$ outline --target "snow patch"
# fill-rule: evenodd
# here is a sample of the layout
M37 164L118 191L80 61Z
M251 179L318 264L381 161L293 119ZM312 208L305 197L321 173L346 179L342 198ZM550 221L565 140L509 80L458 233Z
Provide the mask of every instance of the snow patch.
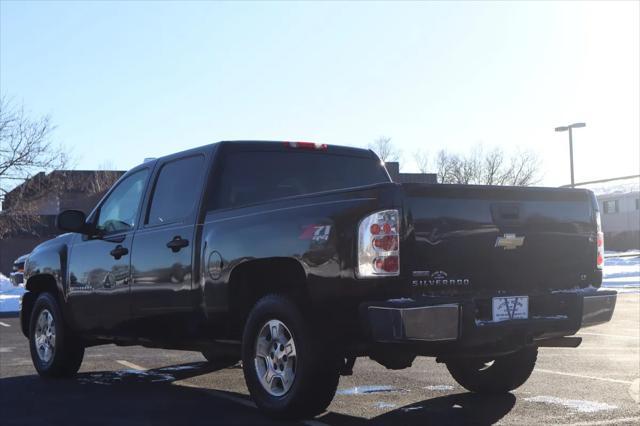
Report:
M1 273L0 274L0 292L8 291L14 287L13 285L8 278Z
M419 406L415 406L411 407L406 407L402 408L403 413L404 412L407 412L419 410L421 410L425 407Z
M583 187L591 190L597 195L624 194L640 191L640 180L636 177L610 182L584 185Z
M7 312L15 313L19 312L21 298L25 291L25 289L22 285L14 286L8 278L2 274L0 274L0 312L9 313Z
M640 291L640 252L632 251L634 252L614 253L607 253L605 260L603 282L602 287L616 290L620 292L636 292Z
M146 371L133 369L127 369L118 371L94 373L79 378L78 382L85 384L112 385L112 384L124 382L170 382L175 380L174 376L168 374L164 374L151 370Z
M542 403L547 404L560 405L564 406L574 412L585 413L592 413L617 409L617 406L605 403L581 400L566 399L550 396L537 396L533 397L525 398L525 401Z
M155 371L164 372L173 372L177 371L190 370L199 369L203 367L206 363L201 363L188 365L174 366L160 368L155 370Z
M337 391L337 394L342 395L359 395L363 394L386 393L393 393L408 392L408 390L386 385L368 385L364 386L357 386L352 388L344 389Z
M449 385L432 385L424 387L424 389L435 391L450 391L454 389L453 386Z
M374 406L379 409L392 409L397 407L397 404L383 402L379 401Z

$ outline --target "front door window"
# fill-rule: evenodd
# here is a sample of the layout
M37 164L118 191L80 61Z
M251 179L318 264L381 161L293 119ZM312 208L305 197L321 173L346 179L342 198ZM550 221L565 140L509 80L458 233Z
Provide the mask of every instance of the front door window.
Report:
M119 183L118 185L101 206L97 222L97 228L107 234L129 231L134 228L138 215L140 204L148 174L148 170L144 169L132 174Z

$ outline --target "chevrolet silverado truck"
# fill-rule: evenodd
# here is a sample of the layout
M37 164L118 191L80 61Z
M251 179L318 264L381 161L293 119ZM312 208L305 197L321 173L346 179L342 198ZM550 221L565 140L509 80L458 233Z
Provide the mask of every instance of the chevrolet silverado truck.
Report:
M445 364L455 380L471 392L505 393L523 384L533 371L539 346L576 347L582 339L573 335L581 328L611 320L616 300L615 291L602 291L603 241L597 203L592 192L580 189L410 184L393 183L380 159L369 150L304 142L221 142L148 161L130 170L116 183L88 216L78 211L64 211L57 217L58 228L69 232L36 247L25 264L26 289L21 310L21 330L29 340L33 366L42 377L74 376L81 364L85 348L108 343L200 351L211 364L228 365L241 361L248 390L259 408L276 418L302 418L322 412L333 398L341 375L351 374L356 357L367 356L390 369L409 368L416 356L430 356Z

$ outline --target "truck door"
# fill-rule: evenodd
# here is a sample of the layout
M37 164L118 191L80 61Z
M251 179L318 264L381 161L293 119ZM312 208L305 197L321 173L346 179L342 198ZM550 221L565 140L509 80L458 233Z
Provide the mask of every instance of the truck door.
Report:
M149 194L146 199L143 220L137 231L133 245L131 289L134 321L139 335L150 337L168 337L172 331L181 333L186 322L194 311L192 291L193 269L193 253L196 246L196 220L204 182L206 163L203 153L184 157L171 157L158 163Z
M142 168L121 179L102 202L94 215L93 220L101 234L100 238L77 235L69 255L69 302L75 323L80 330L100 334L111 335L119 325L130 319L131 309L129 290L131 246L135 226L139 216L141 202L150 172L148 168Z

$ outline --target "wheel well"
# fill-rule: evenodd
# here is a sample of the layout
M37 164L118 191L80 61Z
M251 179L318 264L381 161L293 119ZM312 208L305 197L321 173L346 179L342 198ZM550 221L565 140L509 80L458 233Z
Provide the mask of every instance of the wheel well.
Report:
M297 260L290 258L270 258L249 261L235 267L232 272L229 280L230 310L238 320L238 325L242 327L250 310L260 298L268 294L275 293L286 294L302 303L308 302L308 295L306 281L306 274L302 266Z
M39 293L47 292L51 293L57 300L59 295L58 290L57 283L54 277L48 274L41 274L29 278L26 283L25 288L28 290L25 294L22 300L20 320L21 318L21 328L23 333L27 338L29 335L29 325L31 313L35 301Z

